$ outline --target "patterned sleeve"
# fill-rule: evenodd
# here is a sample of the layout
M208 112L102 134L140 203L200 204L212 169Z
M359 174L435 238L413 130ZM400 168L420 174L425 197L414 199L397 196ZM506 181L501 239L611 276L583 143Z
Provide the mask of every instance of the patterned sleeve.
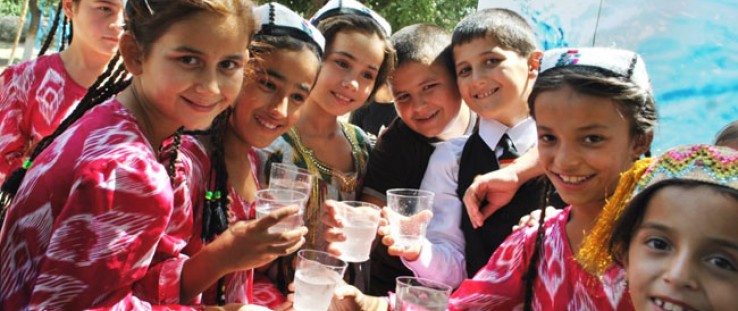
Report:
M117 161L94 161L86 164L79 170L66 202L49 231L50 238L45 257L38 270L38 276L29 304L44 309L62 306L66 309L80 309L86 306L108 306L125 309L152 308L149 304L133 294L134 284L144 278L152 268L151 263L158 254L158 246L172 216L173 197L169 179L162 166L147 159L137 158L137 154L132 154ZM170 289L176 291L170 294L179 296L179 286ZM191 307L180 306L176 308L189 309Z
M494 253L487 264L472 279L463 281L459 288L454 292L449 301L449 310L520 310L524 299L524 276L528 267L531 238L535 238L536 228L525 228L513 232Z
M0 182L3 182L8 175L16 168L21 166L25 149L26 142L30 139L30 134L27 129L23 129L23 118L26 108L28 89L32 79L28 78L23 69L27 69L33 67L21 65L17 66L9 67L3 71L0 77Z

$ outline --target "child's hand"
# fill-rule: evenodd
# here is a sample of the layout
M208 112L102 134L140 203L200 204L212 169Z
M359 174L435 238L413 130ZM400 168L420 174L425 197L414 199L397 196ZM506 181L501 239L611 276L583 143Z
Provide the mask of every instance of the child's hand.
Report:
M293 253L303 245L305 241L303 236L307 233L307 228L303 226L290 231L269 233L268 229L282 220L299 212L299 208L295 206L289 206L277 210L257 220L245 221L239 221L230 226L216 241L224 241L225 252L222 258L225 264L236 270L255 268L266 264L281 256Z
M337 284L334 292L334 296L328 311L351 311L355 310L366 311L377 311L388 310L388 302L380 297L371 296L363 294L362 292L355 287L347 284L345 282L341 282L341 284Z
M422 246L423 242L415 243L407 248L396 244L396 239L387 219L394 219L399 222L407 222L415 224L424 223L428 223L434 214L429 210L425 210L411 217L402 216L386 207L382 209L382 216L385 220L384 223L380 223L378 233L382 236L382 243L388 247L388 252L390 255L403 257L406 261L414 261L418 259Z
M472 184L466 191L463 200L465 206L473 227L477 228L481 227L486 219L502 207L508 204L512 199L520 186L519 181L518 174L509 169L501 169L486 174L477 176ZM480 208L480 204L486 199L488 203Z
M539 209L533 211L529 214L522 217L519 221L518 225L513 226L513 230L515 230L526 227L537 227L540 222L541 210ZM551 206L547 206L545 212L545 217L544 221L545 221L558 215L561 211Z

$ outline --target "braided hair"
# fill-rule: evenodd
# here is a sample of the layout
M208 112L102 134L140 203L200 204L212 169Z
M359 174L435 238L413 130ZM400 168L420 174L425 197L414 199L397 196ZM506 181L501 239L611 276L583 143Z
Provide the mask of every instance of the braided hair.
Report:
M58 28L61 20L62 28L62 34L66 33L67 26L69 27L70 35L65 38L63 38L58 51L64 50L67 45L71 43L72 38L71 34L72 28L71 24L66 16L62 11L64 1L59 1L52 24L51 28L45 39L43 44L37 56L43 56L47 51L55 37ZM75 2L79 2L79 0L72 0Z
M543 246L543 241L545 234L545 230L544 226L546 213L546 207L550 205L549 199L551 194L552 189L550 181L544 177L542 177L544 184L544 190L540 201L541 211L537 230L534 250L529 263L528 269L523 277L525 282L524 295L524 304L523 311L532 311L533 288L537 274L538 269L537 268Z

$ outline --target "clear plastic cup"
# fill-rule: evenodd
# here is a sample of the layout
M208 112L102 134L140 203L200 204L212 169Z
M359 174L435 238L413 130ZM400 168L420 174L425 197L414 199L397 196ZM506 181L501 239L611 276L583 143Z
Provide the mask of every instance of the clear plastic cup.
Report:
M442 283L427 279L414 277L396 277L396 301L395 310L404 311L443 311L447 310L448 300L452 290L450 286Z
M409 248L420 244L425 235L427 226L430 221L434 195L432 192L423 190L402 188L388 189L386 193L387 201L387 205L390 211L388 216L393 237L395 241L395 245L404 248Z
M271 165L269 177L269 188L274 189L285 189L298 191L306 194L309 196L312 189L312 186L315 181L315 176L307 170L290 164L274 162Z
M337 211L340 216L343 223L343 232L346 237L346 241L333 244L340 250L341 254L340 258L348 262L363 262L369 260L372 244L377 234L377 229L380 217L381 211L379 207L371 203L356 201L342 201L337 204Z
M307 201L307 195L298 191L282 189L266 189L257 191L255 202L256 215L257 219L261 218L276 210L287 206L296 205L300 207L299 212L282 220L268 229L270 233L290 231L295 229L303 225L303 216L305 205Z
M294 281L295 291L293 309L300 311L324 311L328 310L332 299L335 286L340 282L347 267L347 263L340 259L325 252L310 250L302 250L297 253L297 264Z

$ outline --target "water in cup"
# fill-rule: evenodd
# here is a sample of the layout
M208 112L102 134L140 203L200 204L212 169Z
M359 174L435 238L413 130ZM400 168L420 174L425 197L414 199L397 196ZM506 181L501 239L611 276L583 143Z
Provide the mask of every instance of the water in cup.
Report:
M337 272L318 266L300 270L295 273L295 286L294 309L299 310L327 310L331 302L335 286L341 277Z
M341 252L340 258L345 261L352 262L363 262L369 260L371 250L371 246L376 236L378 224L381 212L379 207L371 203L356 201L343 201L336 204L337 211L343 223L343 232L346 237L344 242L335 243L335 247Z
M265 189L257 191L255 202L256 217L259 219L279 209L289 206L299 206L299 211L275 224L268 229L268 233L279 233L296 229L303 224L303 214L307 198L306 194L292 190L276 189Z
M452 289L450 286L428 279L413 277L396 277L396 303L395 310L408 311L444 311L447 309L448 299Z
M429 191L414 189L408 189L399 188L387 190L387 203L389 211L388 217L396 247L408 248L418 245L425 236L427 226L432 216L431 210L434 194Z
M285 218L279 222L268 228L268 233L280 233L292 230L299 227L303 225L303 213L301 209L299 212L295 214ZM276 207L269 204L264 204L256 207L256 218L259 219L267 215L277 209L284 206L278 206Z

